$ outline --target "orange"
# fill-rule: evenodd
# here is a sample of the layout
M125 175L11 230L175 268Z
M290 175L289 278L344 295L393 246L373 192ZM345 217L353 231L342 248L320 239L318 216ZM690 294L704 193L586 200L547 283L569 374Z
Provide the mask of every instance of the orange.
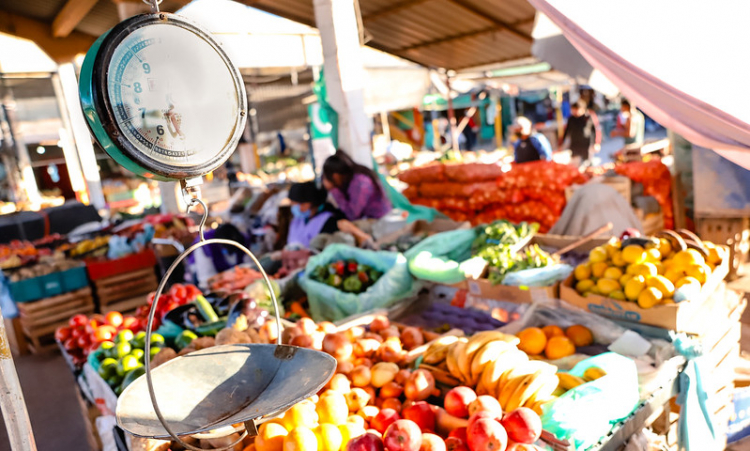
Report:
M242 451L256 451L256 445L253 443L244 448L243 449Z
M576 349L574 343L569 338L556 336L551 338L547 343L545 350L546 357L550 360L557 360L574 354Z
M335 425L327 423L322 423L317 427L313 431L317 437L318 442L317 451L339 451L342 445L342 435L338 427Z
M338 426L340 432L342 437L342 443L341 448L345 449L349 441L353 438L355 438L365 434L366 432L364 427L353 423L349 422Z
M316 412L315 404L309 401L301 401L290 408L285 414L282 420L283 426L289 431L290 431L297 427L302 426L309 428L315 427L318 422L318 415Z
M554 325L548 325L542 328L542 329L545 334L546 338L548 339L554 336L564 336L565 334L563 330L558 326Z
M579 347L588 346L593 344L593 335L591 331L584 326L580 325L574 325L567 328L565 335L572 341L575 346Z
M547 337L545 333L542 329L536 327L533 327L522 330L518 335L520 342L517 348L530 355L537 355L543 352L547 343Z
M304 427L298 427L289 432L289 434L284 438L283 445L283 451L318 451L318 441L316 436L310 428Z
M318 415L320 423L330 423L335 425L339 425L346 422L349 415L349 409L344 395L338 392L330 391L330 393L321 397L317 404L316 411Z
M255 440L256 451L283 451L283 446L284 438L288 435L288 431L280 424L272 422L268 422L261 425L258 432L258 435Z

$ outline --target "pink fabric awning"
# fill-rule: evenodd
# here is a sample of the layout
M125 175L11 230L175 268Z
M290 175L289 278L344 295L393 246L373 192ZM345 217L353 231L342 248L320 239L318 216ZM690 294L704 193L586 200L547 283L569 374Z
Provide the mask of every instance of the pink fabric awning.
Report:
M750 14L750 2L727 1L674 3L639 0L624 2L604 2L596 0L529 0L532 5L551 20L592 66L604 74L633 103L662 125L680 134L694 144L712 149L734 162L750 170L750 88L748 84L748 61L745 56L750 44L750 28L746 25Z

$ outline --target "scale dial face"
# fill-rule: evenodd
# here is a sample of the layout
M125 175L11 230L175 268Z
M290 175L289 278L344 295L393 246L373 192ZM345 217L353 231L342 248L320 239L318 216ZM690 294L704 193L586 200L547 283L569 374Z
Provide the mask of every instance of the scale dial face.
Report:
M238 72L221 49L208 34L189 22L170 14L161 13L138 16L118 25L105 36L96 52L91 75L91 106L111 142L104 144L92 123L82 86L82 99L89 124L102 145L114 159L131 170L133 164L142 169L141 175L170 179L181 179L203 175L221 165L233 151L244 128L247 106L244 84Z

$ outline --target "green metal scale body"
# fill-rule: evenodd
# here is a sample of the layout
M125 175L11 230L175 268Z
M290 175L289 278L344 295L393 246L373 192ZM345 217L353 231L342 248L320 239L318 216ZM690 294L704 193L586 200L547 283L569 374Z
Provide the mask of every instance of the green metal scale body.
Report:
M247 99L241 75L217 42L205 30L178 16L166 13L138 15L119 24L98 39L88 52L82 66L79 85L82 107L91 131L104 150L119 164L137 175L157 180L185 180L209 173L224 163L234 150L244 129L247 115Z

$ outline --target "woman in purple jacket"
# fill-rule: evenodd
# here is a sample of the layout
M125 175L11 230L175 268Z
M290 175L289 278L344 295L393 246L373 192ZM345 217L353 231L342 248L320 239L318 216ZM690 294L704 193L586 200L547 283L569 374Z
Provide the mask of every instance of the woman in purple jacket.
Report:
M326 160L323 167L323 186L330 192L338 207L350 221L362 219L378 219L386 215L391 209L391 205L374 171L354 162L349 156L339 149L335 154Z

